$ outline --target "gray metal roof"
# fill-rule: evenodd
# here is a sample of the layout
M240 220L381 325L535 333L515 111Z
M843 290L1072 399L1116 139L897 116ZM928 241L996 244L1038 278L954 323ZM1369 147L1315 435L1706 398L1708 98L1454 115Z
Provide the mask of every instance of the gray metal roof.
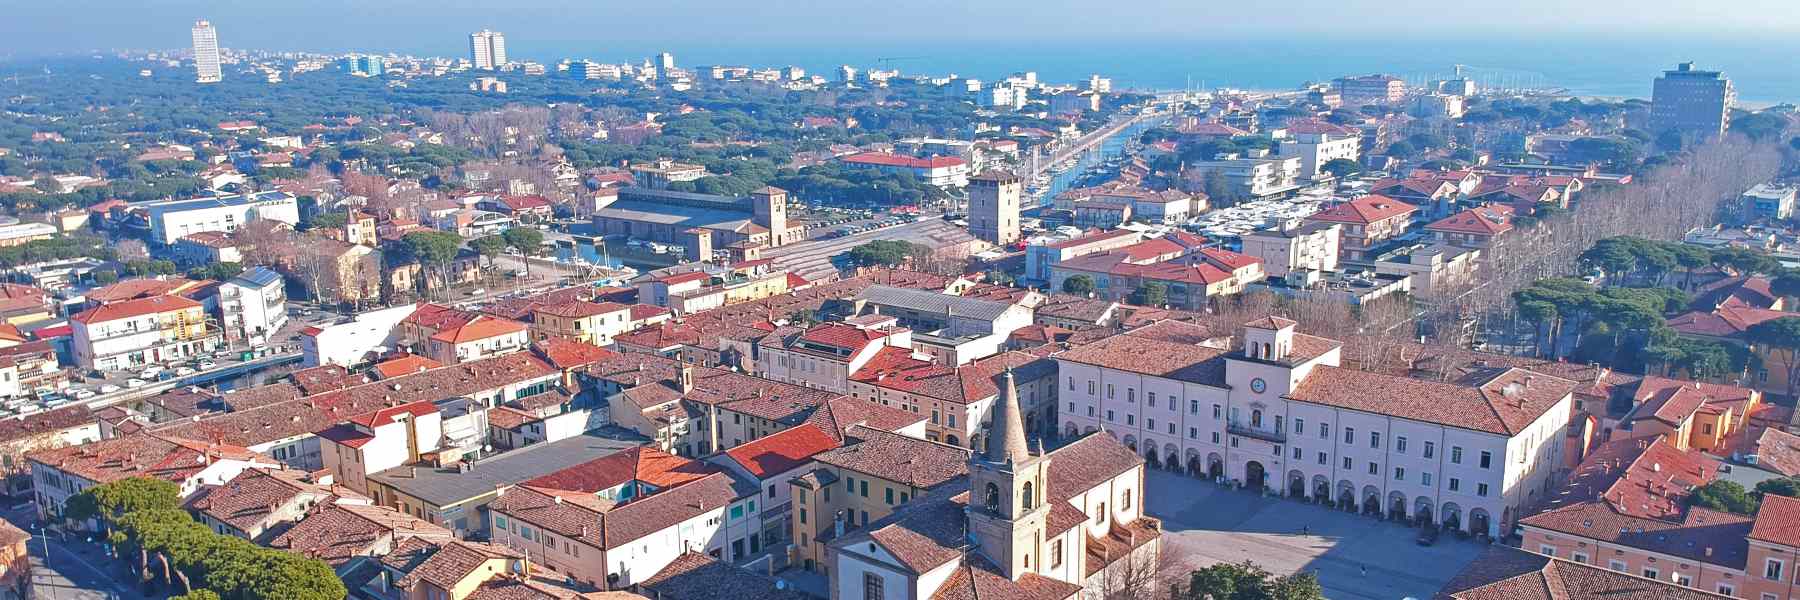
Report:
M854 299L880 305L936 314L953 313L958 316L987 320L993 320L1004 314L1013 305L1001 302L967 298L931 291L878 285L874 285L860 292Z
M575 437L554 442L536 444L480 460L467 472L459 472L454 468L411 467L405 466L389 469L373 474L369 478L438 507L444 507L494 492L497 486L511 486L567 467L648 443L649 439L630 431L610 426Z
M264 288L282 281L281 276L273 270L265 267L258 266L249 269L232 278L229 283L248 287Z

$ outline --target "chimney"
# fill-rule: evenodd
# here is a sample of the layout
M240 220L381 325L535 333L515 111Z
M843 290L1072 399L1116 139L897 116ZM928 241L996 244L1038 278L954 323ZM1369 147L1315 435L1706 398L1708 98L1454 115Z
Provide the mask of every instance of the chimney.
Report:
M834 518L834 539L843 537L845 531L845 525L842 512L840 511Z
M693 368L691 364L685 362L681 365L678 377L678 386L680 391L684 394L691 392L693 388L694 380Z

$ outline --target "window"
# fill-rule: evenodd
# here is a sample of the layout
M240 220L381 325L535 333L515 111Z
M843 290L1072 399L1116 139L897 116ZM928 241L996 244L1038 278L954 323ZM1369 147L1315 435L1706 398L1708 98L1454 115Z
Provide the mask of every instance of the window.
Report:
M1136 397L1134 388L1127 388L1127 395L1128 403L1132 403L1135 404Z
M1298 460L1303 458L1303 450L1297 446L1292 449L1292 458Z
M1645 567L1642 572L1644 577L1650 579L1656 579L1659 577L1659 573L1657 569L1649 567Z
M1380 432L1370 432L1370 447L1376 449L1380 448Z
M1021 508L1028 511L1034 507L1034 485L1030 482L1026 482L1022 489Z
M1191 439L1197 439L1197 427L1189 427L1188 437Z
M1395 452L1403 454L1406 452L1407 439L1403 436L1396 436L1394 444Z
M807 509L803 508L799 508L799 520L800 524L807 524Z
M1234 436L1234 437L1230 439L1230 445L1233 449L1239 447L1239 438Z
M1294 421L1294 434L1304 434L1305 426L1305 420L1297 417Z
M1112 384L1107 384L1106 389L1106 398L1111 399L1115 397L1115 386Z
M1423 472L1425 473L1421 473L1421 484L1424 486L1432 486L1432 474L1428 472Z
M1718 583L1717 591L1720 595L1729 596L1735 596L1735 589L1731 584L1723 583Z
M1345 457L1343 460L1343 469L1347 470L1353 468L1353 460L1349 457Z
M1460 487L1460 479L1452 477L1448 481L1448 489L1451 491L1458 491Z
M1211 432L1211 443L1216 444L1220 443L1220 436L1219 432Z
M1394 480L1405 480L1405 471L1404 467L1394 467Z
M1426 441L1423 446L1423 458L1433 458L1434 454L1434 442Z
M1167 424L1167 433L1170 435L1175 435L1177 429L1175 423L1171 422Z
M770 485L768 489L768 497L772 499L776 497L777 490L775 485Z
M1090 395L1094 395L1096 392L1096 382L1090 379L1087 383L1087 393Z
M1349 444L1354 443L1354 433L1355 431L1353 427L1344 427L1344 443Z
M1572 558L1575 562L1583 564L1587 564L1590 557L1586 554L1581 552L1572 552Z
M1051 568L1055 569L1061 567L1063 563L1063 541L1059 539L1052 542L1051 563Z
M885 600L885 591L882 577L873 573L864 572L863 585L864 591L863 596L864 600Z
M1676 584L1685 587L1692 587L1692 578L1687 575L1679 573L1673 573L1672 578Z
M1459 446L1453 446L1451 452L1450 458L1452 464L1462 464L1462 448Z
M1487 496L1489 487L1487 483L1477 483L1477 495L1483 497Z
M1262 423L1262 412L1259 408L1251 411L1251 427L1261 427Z
M1480 455L1479 466L1485 469L1491 467L1491 460L1492 456L1490 451L1481 451Z
M890 505L894 504L894 490L890 487L885 489L884 500L886 504Z
M1543 555L1552 557L1556 556L1556 547L1548 545L1540 545L1539 553Z
M860 496L866 498L868 497L868 481L865 480L860 482Z
M1073 391L1076 389L1075 382L1072 376L1068 378L1068 390Z
M1121 510L1130 510L1132 507L1132 490L1126 488L1123 492L1120 504Z
M1147 392L1146 397L1146 402L1148 406L1152 408L1156 407L1157 401L1156 394L1153 392Z
M503 515L496 513L494 519L494 528L498 530L509 530L508 522L507 518Z
M1785 565L1784 561L1771 558L1766 560L1764 575L1765 578L1770 580L1781 581Z
M1618 572L1626 572L1627 567L1625 562L1620 560L1615 559L1609 561L1609 569Z
M1379 467L1378 463L1372 461L1368 463L1368 473L1371 475L1379 475Z
M1282 416L1274 416L1274 425L1273 430L1277 432L1284 431L1284 422Z
M1110 409L1106 411L1106 419L1109 423L1115 421L1115 412Z
M1218 404L1213 404L1213 418L1216 420L1222 418L1222 406Z
M1126 421L1127 425L1135 425L1135 414L1128 414L1126 417Z
M1196 400L1190 402L1190 414L1198 414L1200 403Z
M1151 431L1156 431L1156 424L1154 418L1146 419L1146 428Z
M1087 416L1091 417L1095 416L1095 412L1096 410L1094 406L1087 406Z
M1318 452L1317 455L1317 463L1320 465L1324 465L1328 464L1328 455L1324 452Z

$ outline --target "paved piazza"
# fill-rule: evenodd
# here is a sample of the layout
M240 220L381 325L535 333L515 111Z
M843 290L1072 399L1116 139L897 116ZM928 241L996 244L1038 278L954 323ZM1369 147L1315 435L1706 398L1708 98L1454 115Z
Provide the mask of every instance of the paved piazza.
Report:
M1210 482L1156 469L1147 469L1147 513L1162 520L1165 533L1165 551L1180 554L1186 568L1197 568L1221 562L1240 562L1247 559L1278 575L1310 570L1318 574L1328 598L1352 600L1369 599L1431 598L1439 588L1482 552L1485 545L1444 534L1433 547L1417 546L1415 528L1292 500L1259 497L1249 492L1225 489Z

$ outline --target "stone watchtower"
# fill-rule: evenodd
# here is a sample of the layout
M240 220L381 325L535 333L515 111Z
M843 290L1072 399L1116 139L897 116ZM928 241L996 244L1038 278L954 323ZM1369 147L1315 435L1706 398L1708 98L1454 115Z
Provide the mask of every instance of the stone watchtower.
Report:
M789 232L786 221L785 209L788 192L772 185L750 192L753 214L753 222L769 230L769 247L778 247L795 240L789 238L797 234Z
M1015 581L1042 568L1044 558L1040 543L1045 537L1049 512L1047 483L1050 459L1040 448L1034 453L1027 445L1023 417L1012 371L1009 367L1003 374L1000 386L1002 397L995 409L991 427L982 450L970 458L970 496L967 511L969 529L978 551L999 566L1004 575Z

